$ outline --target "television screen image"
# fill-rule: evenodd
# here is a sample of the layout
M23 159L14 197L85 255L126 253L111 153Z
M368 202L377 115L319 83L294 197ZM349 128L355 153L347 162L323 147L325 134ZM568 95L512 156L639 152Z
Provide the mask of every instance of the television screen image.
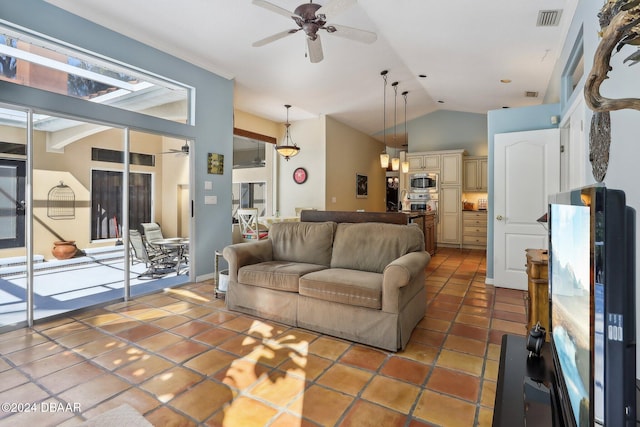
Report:
M553 336L558 358L564 377L573 414L578 425L587 425L589 416L589 382L591 377L590 368L590 318L591 314L590 275L590 208L585 206L561 205L551 205L551 242L553 253L551 270L553 287L551 291L554 306L552 312Z
M635 348L635 211L627 205L624 192L607 188L602 185L595 185L553 195L549 199L549 297L551 350L554 369L554 406L561 417L561 425L565 427L599 426L614 427L636 425Z

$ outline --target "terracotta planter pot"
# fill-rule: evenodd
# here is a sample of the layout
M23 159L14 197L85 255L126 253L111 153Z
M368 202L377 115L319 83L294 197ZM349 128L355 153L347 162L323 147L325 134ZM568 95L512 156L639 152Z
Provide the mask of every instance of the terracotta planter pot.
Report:
M62 260L71 258L75 256L78 250L75 244L75 241L55 241L52 251L53 256L58 259Z

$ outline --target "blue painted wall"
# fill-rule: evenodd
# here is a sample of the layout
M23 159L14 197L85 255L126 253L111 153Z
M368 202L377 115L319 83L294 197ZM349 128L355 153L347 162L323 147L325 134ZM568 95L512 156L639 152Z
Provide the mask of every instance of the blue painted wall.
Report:
M484 156L488 154L487 137L487 115L446 110L439 110L407 122L407 129L409 136L409 151L412 152L457 149L465 149L468 155Z

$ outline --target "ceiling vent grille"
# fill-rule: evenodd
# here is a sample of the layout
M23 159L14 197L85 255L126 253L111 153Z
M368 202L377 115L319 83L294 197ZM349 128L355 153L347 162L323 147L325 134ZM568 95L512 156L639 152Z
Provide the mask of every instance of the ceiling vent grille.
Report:
M538 15L537 22L537 26L540 27L558 26L559 24L562 13L561 9L557 10L541 10Z
M537 98L538 96L538 92L536 91L526 91L525 93L525 97L533 98Z

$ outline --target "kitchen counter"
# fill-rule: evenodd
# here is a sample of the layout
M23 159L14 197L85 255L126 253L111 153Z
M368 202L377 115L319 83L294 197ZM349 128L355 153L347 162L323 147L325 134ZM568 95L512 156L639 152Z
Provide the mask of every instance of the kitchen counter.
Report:
M400 212L410 215L434 215L437 213L434 211L417 210L413 211L404 211L404 210Z

